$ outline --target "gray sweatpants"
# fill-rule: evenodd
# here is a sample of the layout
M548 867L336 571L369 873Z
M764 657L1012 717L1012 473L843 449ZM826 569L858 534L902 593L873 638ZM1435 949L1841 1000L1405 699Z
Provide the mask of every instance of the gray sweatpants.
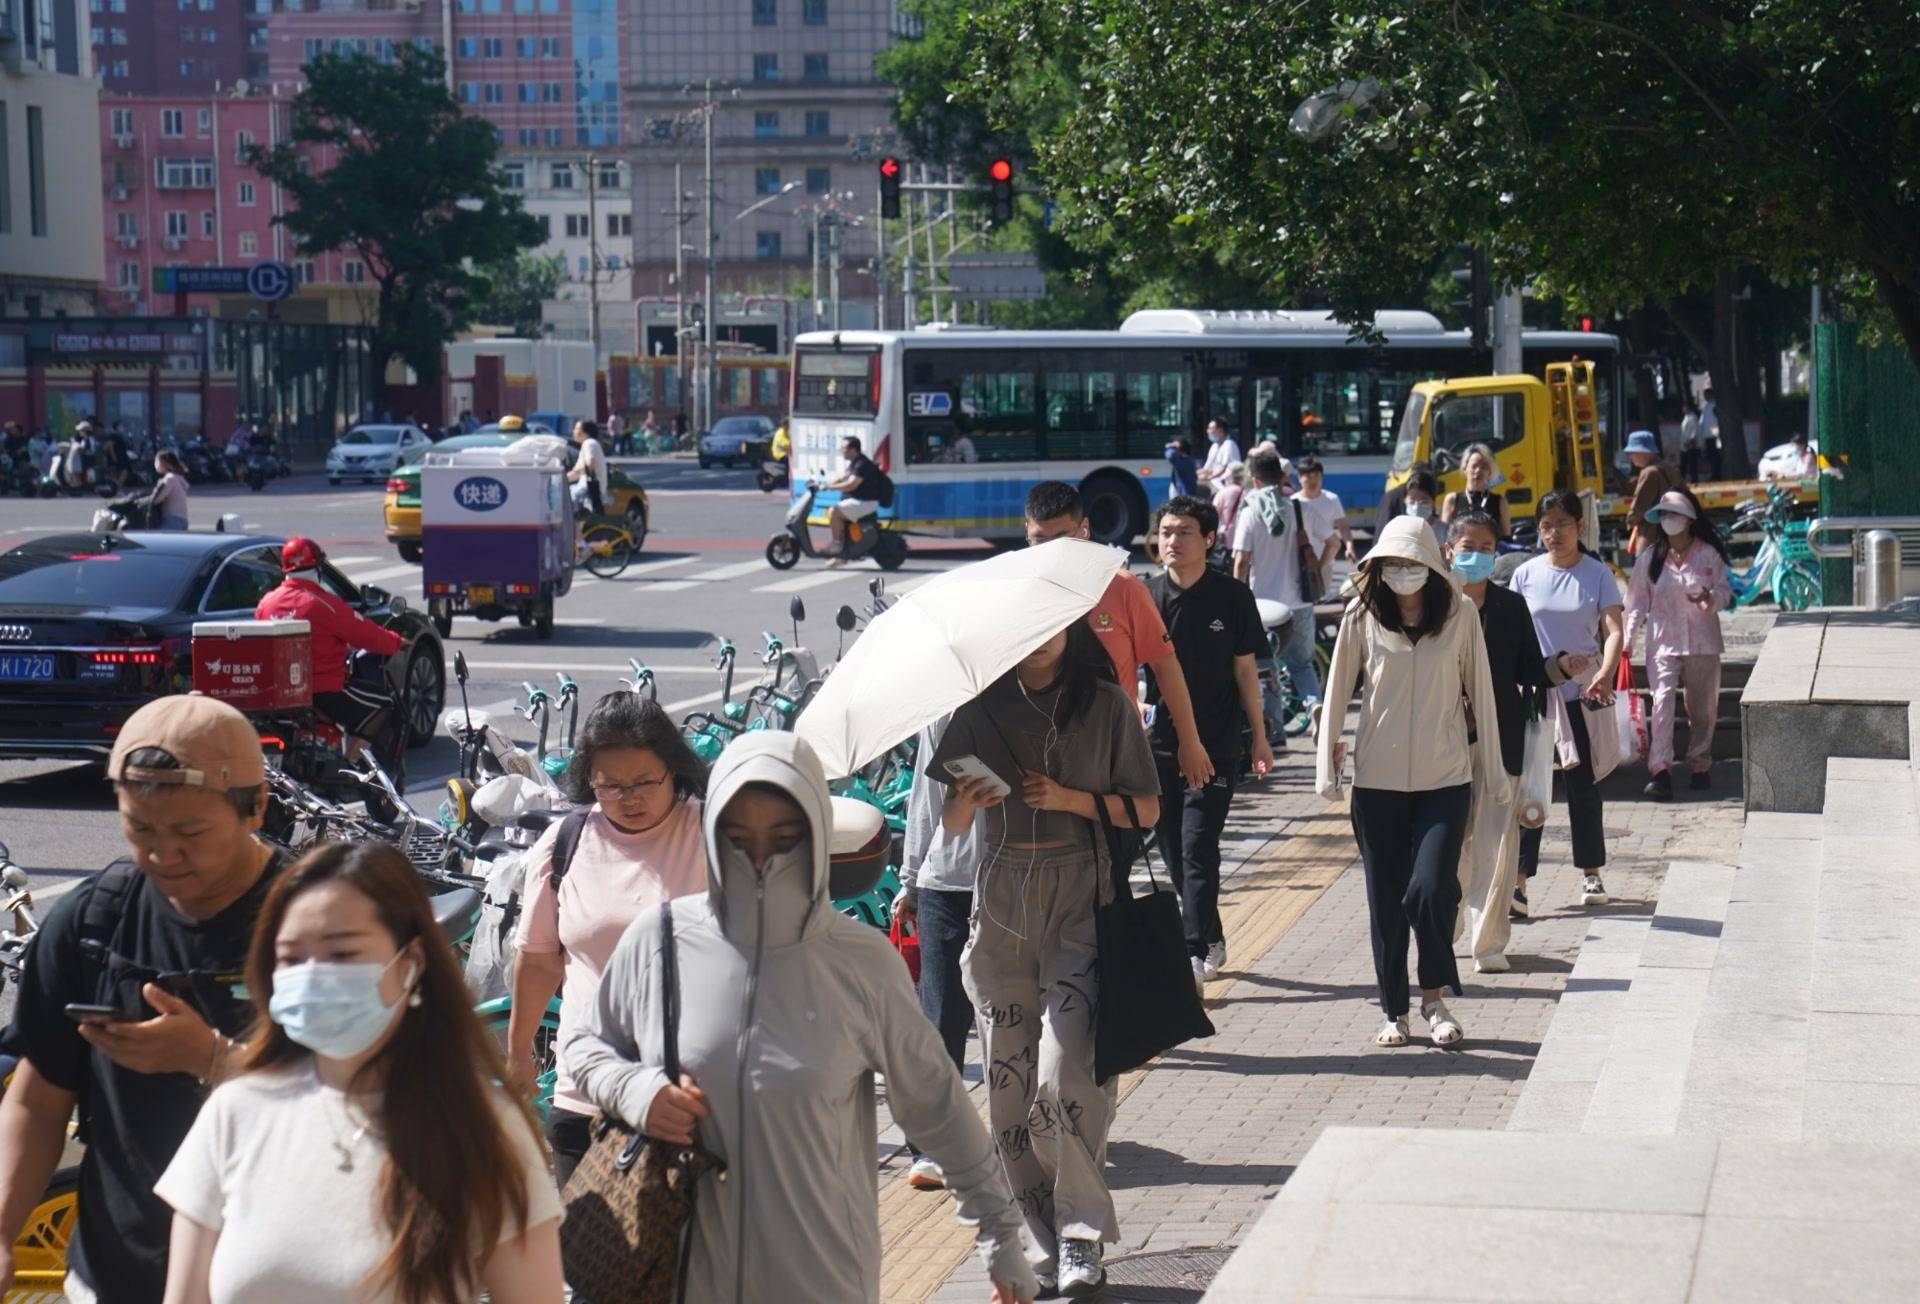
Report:
M979 872L969 941L962 955L963 980L978 1013L987 1076L990 1121L1001 1160L1043 1269L1054 1264L1059 1238L1116 1240L1119 1232L1103 1170L1114 1097L1094 1080L1094 1018L1097 999L1095 897L1098 873L1091 849L1036 851L1003 848L986 859Z

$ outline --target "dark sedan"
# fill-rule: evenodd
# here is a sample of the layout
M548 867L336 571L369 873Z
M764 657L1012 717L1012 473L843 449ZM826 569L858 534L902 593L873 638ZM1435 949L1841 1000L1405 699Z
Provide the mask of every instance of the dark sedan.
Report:
M278 538L198 532L132 532L119 535L72 533L47 536L0 554L0 756L26 758L105 756L126 716L153 697L186 690L191 683L190 633L195 620L250 619L258 600L281 580ZM413 744L420 747L432 738L445 697L444 648L426 617L375 586L358 586L327 565L324 584L371 620L406 635L409 645L396 656L408 679Z

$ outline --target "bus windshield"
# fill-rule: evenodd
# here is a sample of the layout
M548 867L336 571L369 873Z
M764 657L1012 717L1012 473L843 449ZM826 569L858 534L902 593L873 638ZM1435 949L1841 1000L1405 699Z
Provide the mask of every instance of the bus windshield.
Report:
M792 412L796 415L874 416L877 412L877 350L872 348L855 349L801 348L797 350L797 374Z

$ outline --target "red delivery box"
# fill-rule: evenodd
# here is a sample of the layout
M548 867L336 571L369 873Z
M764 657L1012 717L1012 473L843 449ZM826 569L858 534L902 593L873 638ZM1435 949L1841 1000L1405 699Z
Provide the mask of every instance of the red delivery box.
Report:
M310 707L312 696L310 625L304 620L280 619L195 622L192 630L193 690L227 702L244 712L276 711Z

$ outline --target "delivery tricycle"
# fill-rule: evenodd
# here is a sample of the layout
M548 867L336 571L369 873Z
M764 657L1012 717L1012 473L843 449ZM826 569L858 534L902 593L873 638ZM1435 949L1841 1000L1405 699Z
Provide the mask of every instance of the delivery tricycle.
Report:
M433 626L446 638L456 613L494 622L512 615L542 639L552 638L555 601L570 589L575 542L572 504L565 480L564 445L559 441L531 439L503 448L428 453L421 473L423 594Z

